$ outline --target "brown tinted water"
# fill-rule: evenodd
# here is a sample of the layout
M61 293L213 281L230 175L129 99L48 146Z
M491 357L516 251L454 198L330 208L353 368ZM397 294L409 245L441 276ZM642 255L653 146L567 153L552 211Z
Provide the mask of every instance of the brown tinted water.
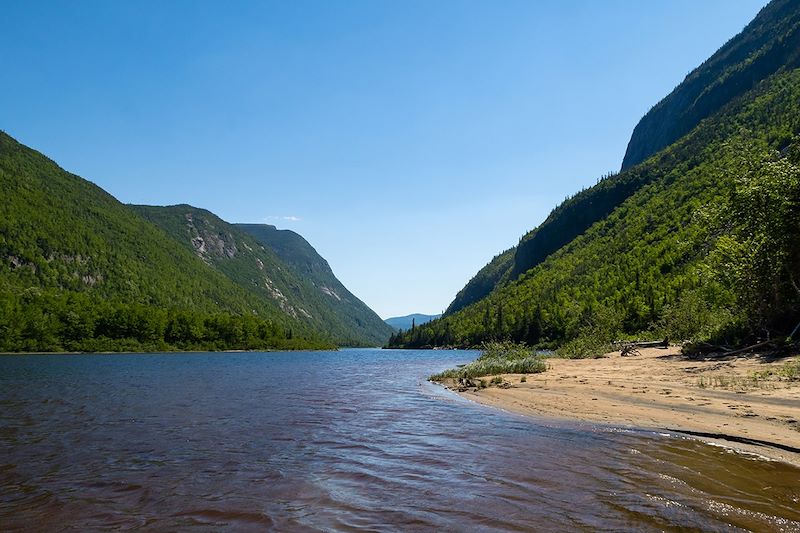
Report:
M520 417L470 403L424 380L427 375L474 358L474 352L347 350L341 352L76 356L0 356L0 529L4 530L285 531L540 531L605 530L800 531L800 470L676 436L582 424L558 424Z

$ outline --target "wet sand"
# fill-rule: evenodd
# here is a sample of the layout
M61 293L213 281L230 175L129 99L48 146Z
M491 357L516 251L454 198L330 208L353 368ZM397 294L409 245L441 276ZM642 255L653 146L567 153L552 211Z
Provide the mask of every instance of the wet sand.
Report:
M800 381L791 381L777 375L763 376L769 371L778 371L788 362L800 359L796 357L767 362L753 356L722 359L693 360L682 355L678 347L641 349L638 356L622 357L619 352L612 352L603 358L582 360L548 359L548 370L544 373L526 375L526 382L521 382L522 375L503 375L504 385L480 389L459 387L452 381L444 384L471 400L520 414L685 432L702 439L800 466ZM761 372L761 379L752 377Z

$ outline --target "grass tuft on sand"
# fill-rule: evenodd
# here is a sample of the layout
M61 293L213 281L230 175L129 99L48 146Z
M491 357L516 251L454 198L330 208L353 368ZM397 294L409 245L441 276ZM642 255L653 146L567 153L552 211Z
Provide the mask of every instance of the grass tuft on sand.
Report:
M440 382L446 379L473 378L491 375L504 374L529 374L543 372L547 369L543 356L537 354L535 350L524 345L510 342L488 342L483 345L481 355L474 361L459 368L447 370L429 377L430 381Z

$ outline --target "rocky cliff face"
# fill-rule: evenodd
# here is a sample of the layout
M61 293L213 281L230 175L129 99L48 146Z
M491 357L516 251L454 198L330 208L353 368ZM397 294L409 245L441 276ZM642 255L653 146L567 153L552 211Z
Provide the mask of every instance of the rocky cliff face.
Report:
M638 123L631 136L622 165L623 169L630 168L671 144L690 131L704 119L716 113L726 105L753 88L762 80L779 71L793 69L800 65L800 3L795 0L775 0L764 7L754 20L739 34L730 40L705 62L693 71L667 96L652 108Z
M208 218L201 218L196 225L192 212L185 214L186 225L192 246L199 257L209 264L215 259L224 257L231 258L236 256L237 250L234 237L229 233L215 228Z

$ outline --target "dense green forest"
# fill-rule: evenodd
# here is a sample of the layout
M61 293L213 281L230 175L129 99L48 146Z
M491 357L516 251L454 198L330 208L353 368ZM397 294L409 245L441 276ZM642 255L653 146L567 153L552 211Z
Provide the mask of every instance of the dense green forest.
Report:
M487 295L439 320L392 337L392 346L475 345L488 340L510 339L531 344L556 343L577 354L588 353L615 338L646 336L734 344L762 338L789 336L800 317L800 159L800 70L781 71L732 101L677 142L634 167L600 180L596 186L581 192L554 210L547 222L531 235L549 235L529 252L540 254L532 266L515 278L509 274L514 267L508 251L494 259L485 278L507 278Z
M656 179L669 165L651 165L635 169L633 167L674 142L697 126L702 119L712 116L776 72L789 70L800 65L800 3L790 0L775 0L765 7L747 27L690 74L675 89L644 116L634 130L623 162L624 176L607 175L600 178L601 186L589 188L569 198L555 209L541 225L524 235L517 246L499 255L477 273L457 295L444 314L452 314L485 297L499 287L517 279L609 214L638 189Z
M381 340L344 327L335 312L320 313L317 320L302 320L303 302L294 287L309 283L287 274L291 281L264 294L246 285L234 260L228 268L214 264L216 250L224 255L232 251L223 243L218 251L221 233L206 232L209 254L203 255L185 239L176 239L168 229L157 226L92 183L61 169L51 160L0 132L0 351L114 350L315 348L332 347L336 343L366 344L386 340L389 329ZM292 269L270 251L240 231L243 238L242 249L258 247L266 273L277 280ZM207 218L222 227L230 227L209 213ZM377 316L378 328L385 327Z
M32 288L20 293L0 291L0 352L30 351L35 352L68 351L72 352L210 350L329 349L336 347L329 341L294 336L292 329L251 314L194 311L186 309L166 308L95 298L84 292Z

